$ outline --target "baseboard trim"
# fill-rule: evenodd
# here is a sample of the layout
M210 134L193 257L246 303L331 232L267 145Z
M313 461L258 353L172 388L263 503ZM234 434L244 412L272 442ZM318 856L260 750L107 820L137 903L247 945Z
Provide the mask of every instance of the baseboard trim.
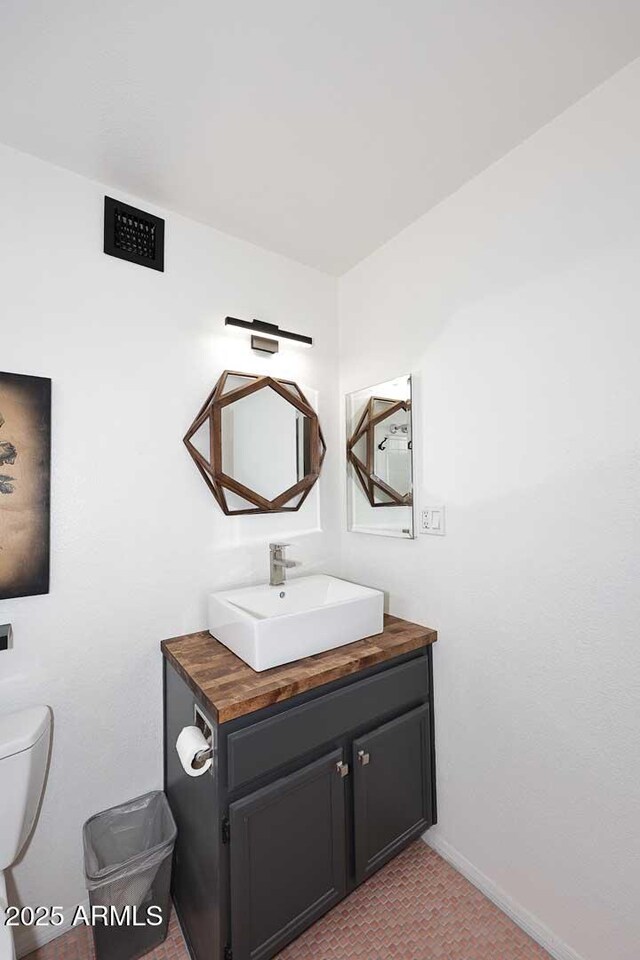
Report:
M542 922L523 907L511 899L508 895L481 872L449 843L436 834L429 832L421 837L431 848L450 864L490 900L518 926L549 953L556 960L585 960L579 954L553 934Z
M72 922L78 906L84 907L85 911L89 912L89 900L87 899L78 905L76 904L72 907L63 909L64 922L56 926L49 924L40 926L18 927L14 931L15 948L17 958L21 958L68 932L72 926Z

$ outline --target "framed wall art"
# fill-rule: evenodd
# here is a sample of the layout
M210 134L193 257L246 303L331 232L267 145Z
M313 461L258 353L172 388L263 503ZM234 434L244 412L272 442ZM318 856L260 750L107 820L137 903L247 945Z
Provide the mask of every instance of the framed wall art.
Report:
M51 380L46 378L0 372L0 600L48 593L50 560L50 471L51 449Z

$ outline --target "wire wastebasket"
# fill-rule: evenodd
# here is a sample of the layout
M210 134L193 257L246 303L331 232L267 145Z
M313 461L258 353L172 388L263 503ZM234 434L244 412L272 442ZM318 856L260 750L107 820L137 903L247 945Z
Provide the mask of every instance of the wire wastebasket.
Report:
M134 960L153 949L166 939L170 912L170 883L173 851L177 830L168 802L163 792L154 791L92 816L84 825L83 834L85 877L90 903L97 960Z

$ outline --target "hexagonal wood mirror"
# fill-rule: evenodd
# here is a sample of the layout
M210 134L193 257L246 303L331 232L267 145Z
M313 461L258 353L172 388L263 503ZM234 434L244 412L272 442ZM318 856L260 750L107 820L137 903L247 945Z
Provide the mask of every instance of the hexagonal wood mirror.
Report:
M398 476L393 480L398 486L403 485L402 491L391 485L390 478L384 479L381 467L382 456L390 439L395 440L395 433L403 428L406 432L402 438L406 444L407 413L410 409L410 401L398 400L374 396L369 399L361 415L355 430L348 442L348 458L352 465L363 490L372 507L381 507L411 504L412 496L411 489L406 489L410 482L410 475ZM393 432L388 436L385 429L388 423ZM362 450L360 457L356 451L362 442ZM384 473L388 472L385 465Z
M412 380L410 374L346 395L348 484L347 488L348 526L350 531L408 538L415 536L413 510L412 393Z
M220 507L228 515L256 514L299 511L319 476L326 451L326 446L317 415L296 383L267 376L224 371L184 437L184 442L199 471Z

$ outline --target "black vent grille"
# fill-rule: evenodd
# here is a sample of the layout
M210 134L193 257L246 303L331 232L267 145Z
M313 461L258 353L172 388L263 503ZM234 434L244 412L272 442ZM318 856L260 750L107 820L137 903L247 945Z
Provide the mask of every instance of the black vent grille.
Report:
M114 244L118 249L127 251L147 260L155 260L156 242L156 227L150 220L130 214L120 209L116 209L115 220Z
M105 196L104 239L104 253L160 271L164 271L164 220L109 197Z

